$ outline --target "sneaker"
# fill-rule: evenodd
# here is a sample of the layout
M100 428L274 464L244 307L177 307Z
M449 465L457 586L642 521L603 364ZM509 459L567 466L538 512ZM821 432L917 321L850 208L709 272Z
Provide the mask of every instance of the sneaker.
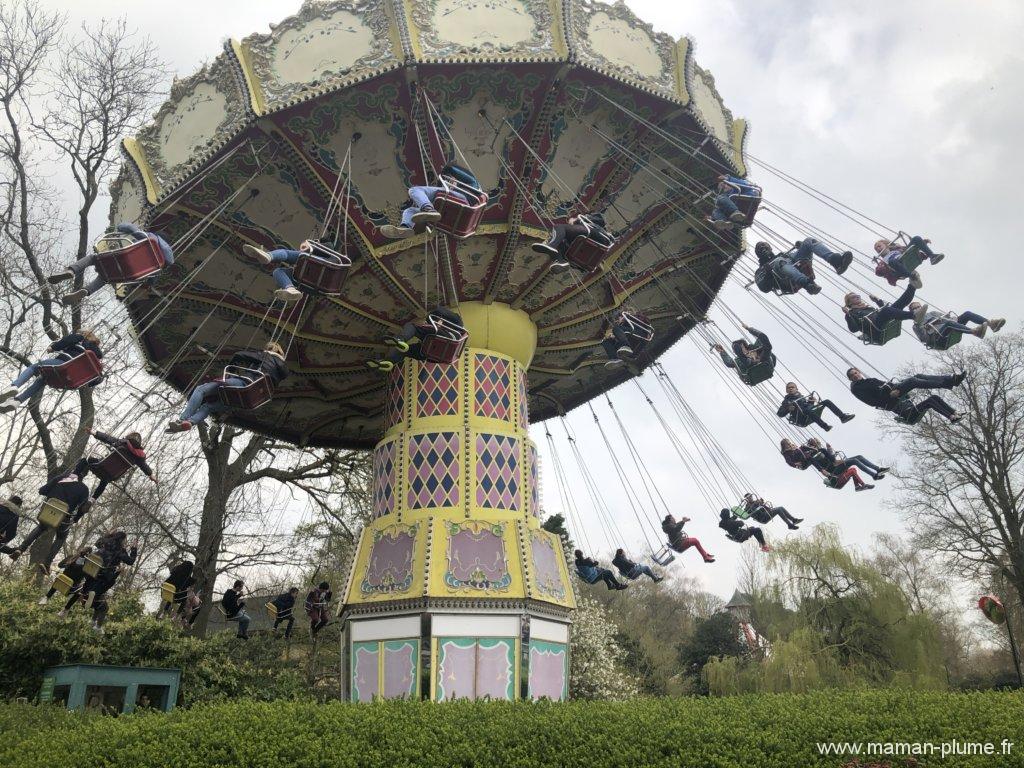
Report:
M968 374L964 371L963 371L953 374L952 378L954 387L961 385L966 378Z
M84 288L82 288L62 296L61 302L63 306L68 306L79 303L88 296L88 291Z
M841 422L842 423L847 423L855 418L855 414L843 414L839 417Z
M953 413L949 418L950 423L957 423L964 418L964 414L958 413Z
M550 245L545 241L539 241L531 244L531 248L534 252L547 255L553 257L558 257L560 254L557 248Z
M920 325L924 322L926 313L928 312L929 307L927 304L923 304L913 311L914 318L914 322L916 325Z
M824 424L819 426L825 431L831 431L832 427L833 426L826 424Z
M909 281L910 285L916 289L914 290L920 290L923 286L923 282L918 271L914 270L911 274Z
M190 430L193 426L191 422L187 421L172 420L168 422L168 425L164 433L174 434L172 433L184 432Z
M988 327L994 332L999 332L1005 324L1007 320L1000 318L987 321Z
M413 214L412 219L414 224L435 222L441 218L441 214L434 209L431 205L425 205L417 213Z
M298 300L302 297L302 293L298 289L292 286L291 286L275 290L274 294L275 298L287 302L293 302Z
M68 615L68 611L66 609L62 609L58 612L57 617L61 619L65 619Z
M44 594L45 595L41 596L37 602L37 605L42 606L44 606L48 604L49 598L48 596Z
M987 332L988 328L987 322L977 326L969 332L973 335L979 338L984 338Z
M615 588L615 589L619 590L623 590L628 589L629 585L625 583L618 583Z
M889 467L880 467L876 474L876 479L881 479L892 469Z
M836 274L841 275L848 269L852 262L853 258L852 252L847 251L840 255L839 265L835 267Z
M815 295L821 292L821 286L815 282L811 280L805 287L807 293L811 295Z
M793 530L798 530L799 528L798 524L792 523L787 523L787 525L788 529Z
M938 264L940 262L945 258L945 254L941 253L936 253L931 256L929 260L932 265Z
M657 583L663 581L666 577L662 576L655 575L652 579L654 583Z
M799 518L793 517L793 524L798 524L803 522L804 520L803 518Z
M250 244L243 244L243 252L265 265L268 265L272 263L272 257L267 251Z
M631 347L627 345L619 346L616 351L616 355L621 358L624 357L630 357L633 355L633 351Z
M388 360L368 360L366 363L367 367L384 372L389 372L394 368L394 364Z
M6 400L18 394L19 388L11 386L1 392L0 393L0 401Z
M381 233L387 238L396 240L399 239L404 239L413 236L415 233L412 227L389 225L381 226Z
M22 550L15 548L8 555L12 561L16 561L22 555Z
M704 562L707 563L714 563L716 560L714 556L713 555L709 555L708 557L703 558Z
M859 492L873 489L875 486L872 484L865 483L856 487L855 491Z
M761 546L761 551L767 553L772 551L771 547L768 544Z
M711 225L716 229L721 231L728 230L732 228L732 222L728 220L722 219L724 220L717 220L711 221Z
M624 361L621 359L616 359L612 360L609 360L604 364L606 368L614 368L624 364Z
M729 221L733 223L740 224L746 223L746 216L740 211L736 211L731 213L729 217Z
M73 280L75 275L73 271L69 270L63 272L57 273L48 277L47 282L52 285L55 285L68 280Z
M87 595L86 599L84 603L85 608L91 608L95 599L96 595L95 591L90 591Z
M550 263L549 268L554 271L558 271L566 269L571 266L568 261L562 260L555 260Z
M393 346L402 353L409 352L410 346L406 340L393 336L389 336L384 339L386 344Z

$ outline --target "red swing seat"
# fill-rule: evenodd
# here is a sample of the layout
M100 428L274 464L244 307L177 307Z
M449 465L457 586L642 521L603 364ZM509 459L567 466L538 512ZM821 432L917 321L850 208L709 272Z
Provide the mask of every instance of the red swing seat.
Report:
M750 195L738 194L731 197L733 201L739 210L744 216L746 220L738 226L750 226L752 225L762 199L760 187L755 187L758 191L756 195Z
M94 245L95 256L94 265L97 272L107 283L125 283L136 282L156 274L164 268L165 264L164 256L155 238L147 237L142 240L136 240L121 233L107 233L99 238Z
M39 375L50 388L65 390L76 390L102 377L102 364L98 357L90 350L78 348L78 353L66 360L56 365L42 365L38 367Z
M241 378L247 382L245 386L239 387L222 386L217 389L217 396L221 404L229 408L240 410L255 410L269 402L273 395L273 386L266 375L257 370L228 365L224 369L223 378Z
M431 225L438 230L455 238L464 239L474 234L483 216L488 196L477 189L460 181L442 176L441 183L443 190L436 193L433 203L434 207L442 217ZM454 193L464 195L466 201L460 200Z
M100 479L109 482L117 481L130 472L136 466L120 449L114 448L108 455L98 462L90 466L91 472Z
M420 354L424 360L436 363L452 364L460 357L466 345L468 338L468 334L465 328L440 318L428 316L428 320L431 326L429 333L420 343Z
M312 253L303 252L294 266L292 276L297 285L314 293L326 295L339 295L341 291L348 274L348 269L352 263L351 258L344 254L326 246L318 241L310 240Z
M585 235L579 235L572 240L565 252L565 258L571 266L586 272L592 271L600 266L611 251L612 246L606 246Z

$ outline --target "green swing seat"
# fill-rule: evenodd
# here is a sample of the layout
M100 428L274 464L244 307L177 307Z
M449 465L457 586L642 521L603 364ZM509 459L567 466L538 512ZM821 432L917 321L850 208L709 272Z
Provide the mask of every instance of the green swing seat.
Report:
M908 245L903 251L899 258L897 259L908 272L913 272L925 259L922 255L920 248L916 245Z
M732 507L731 510L732 514L736 517L743 520L747 520L750 516L743 504Z
M899 319L894 319L882 327L876 326L870 316L862 321L860 338L865 344L869 345L882 346L901 335L902 331L902 323Z
M773 376L775 365L774 361L763 361L744 369L738 369L740 379L746 384L750 386L756 385L769 379Z
M945 351L959 343L962 339L962 332L958 331L953 331L943 336L936 334L929 334L929 339L926 343L926 347L931 350Z

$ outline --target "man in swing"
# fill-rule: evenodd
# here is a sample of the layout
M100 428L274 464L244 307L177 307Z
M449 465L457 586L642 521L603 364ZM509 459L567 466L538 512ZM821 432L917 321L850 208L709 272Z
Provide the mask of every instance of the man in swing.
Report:
M910 284L901 295L890 304L873 295L868 296L876 306L871 306L856 292L847 293L844 298L844 304L842 308L848 328L853 334L868 333L871 325L880 332L893 321L913 320L915 323L923 321L928 309L926 304L917 303L916 309L912 310L908 308L914 298L915 288Z
M614 557L612 563L623 577L633 581L637 580L642 575L646 575L656 583L662 581L664 577L658 575L647 565L637 563L629 559L625 554L624 549L618 548Z
M314 254L318 257L339 264L343 263L337 254L329 253L317 248L314 243L307 239L301 243L298 250L286 248L282 248L266 251L250 244L244 244L243 250L264 265L278 265L271 273L277 287L274 293L274 298L286 302L294 302L302 297L302 293L296 288L292 269L303 254Z
M753 537L759 544L762 552L770 552L771 548L767 544L762 530L756 526L747 526L728 509L721 509L719 527L725 531L728 538L738 543L742 543Z
M958 315L952 312L944 313L933 310L928 310L927 306L915 301L910 303L908 309L915 314L915 321L912 327L917 338L927 346L937 345L947 341L951 334L956 333L972 335L983 339L989 329L997 333L1005 324L1005 319L999 318L990 320L972 311L964 311ZM917 314L922 307L926 310L919 322ZM974 327L967 325L967 323L975 323Z
M669 547L674 551L681 554L691 547L695 548L702 557L705 563L715 562L715 557L706 551L698 539L687 535L684 528L685 524L691 520L687 517L683 517L678 523L672 514L667 514L662 522L662 530L666 534Z
M8 413L31 400L33 396L43 391L47 384L40 374L40 367L45 366L57 366L77 357L86 351L90 351L100 360L103 356L99 339L91 330L82 330L68 334L49 345L46 352L57 353L54 357L45 358L24 368L5 391L0 392L0 402L14 397L18 405L0 405L0 413ZM81 386L94 387L102 380L101 376L95 380L85 383Z
M588 212L570 216L565 224L555 225L548 240L535 242L531 246L533 251L549 256L552 260L551 269L562 269L570 266L565 257L569 247L576 238L581 236L589 238L605 248L609 248L615 243L614 239L606 229L606 224L603 214L596 212Z
M948 375L916 374L900 381L884 382L876 378L866 377L857 367L850 367L846 374L851 383L851 393L862 402L876 408L894 413L899 421L912 425L917 424L929 411L933 410L954 424L964 417L938 395L932 394L924 400L916 403L909 397L909 393L916 389L951 389L960 385L966 378L966 371Z
M291 587L288 591L277 596L271 602L277 610L276 616L273 627L273 632L276 634L278 627L281 623L286 623L284 638L287 640L291 638L293 628L295 623L294 610L297 595L300 590L296 587Z
M813 423L826 431L832 430L832 426L826 423L821 416L822 409L827 409L839 418L842 424L854 419L855 415L845 413L829 399L821 400L815 394L803 395L795 382L787 382L786 387L786 394L777 412L777 416L788 419L793 424L800 427L805 427Z
M127 235L136 242L148 239L156 244L164 258L164 269L176 263L173 250L164 238L157 234L144 231L132 223L120 223L111 231ZM47 280L51 284L58 284L63 281L80 279L88 267L95 266L97 253L91 252L70 266L67 270L49 276ZM66 306L77 304L103 287L107 282L102 276L98 276L83 287L65 295L61 302ZM147 283L151 286L156 280L156 275L149 277Z
M762 524L767 524L776 517L780 517L790 530L796 530L804 519L794 517L783 507L776 507L762 498L754 496L751 492L743 496L743 506L749 517Z
M395 348L387 358L367 361L366 365L373 369L389 372L406 357L422 361L421 345L425 339L436 334L432 320L442 322L448 325L463 329L463 320L460 314L443 306L435 306L422 322L412 321L405 323L400 333L385 337L385 343Z
M729 229L736 225L745 225L748 217L740 210L734 198L738 196L761 198L761 189L745 179L721 173L717 178L718 182L717 193L710 219L712 225L719 229Z
M39 494L46 499L61 501L67 505L68 513L55 531L54 538L43 562L50 563L63 546L70 532L71 527L85 516L91 508L92 502L89 497L89 489L78 474L71 472L61 472L51 477L39 490ZM50 528L39 522L28 534L17 547L7 553L15 561L41 536Z
M731 344L734 356L730 356L722 345L716 343L713 348L720 355L723 362L727 367L734 369L743 377L753 368L763 363L768 363L773 373L776 363L776 358L772 351L772 344L768 336L755 328L742 324L741 327L755 338L755 342L751 345L744 339L734 340Z
M760 240L755 246L755 254L758 260L759 266L755 275L755 281L761 291L767 293L777 289L784 293L795 293L801 288L813 295L820 292L821 288L813 279L813 257L817 256L828 263L840 275L846 271L852 262L852 252L836 253L823 243L813 238L807 238L798 242L787 252L775 254L769 243Z
M624 309L609 323L601 344L608 359L605 367L613 367L619 365L643 352L649 341L636 333L635 321L647 325L647 317L631 309Z
M15 494L4 500L0 505L0 553L11 555L15 551L8 544L16 538L22 504L22 498Z
M310 634L314 639L321 630L329 624L329 605L332 598L332 592L329 582L323 581L307 593L303 604L310 622Z
M594 584L599 581L603 581L609 590L620 590L628 588L628 584L618 581L610 570L602 567L597 560L585 556L581 550L576 549L574 553L574 563L578 574L582 580L589 584Z
M480 184L472 172L453 163L445 164L437 176L438 184L409 187L408 194L410 204L403 211L400 224L396 226L388 224L381 227L381 234L390 239L404 239L422 232L425 227L441 219L441 213L435 209L433 204L438 193L443 192L464 203L469 203L468 195L459 189L460 185L469 188L478 195L483 194ZM448 186L442 186L447 180Z
M183 411L178 419L169 422L165 432L172 433L187 431L195 425L203 422L209 415L225 411L229 408L218 400L217 393L222 388L245 388L250 382L239 376L228 375L225 379L217 379L197 386L191 394ZM290 374L285 359L284 349L277 342L268 342L262 351L244 350L234 353L229 362L229 366L249 370L267 377L273 390Z

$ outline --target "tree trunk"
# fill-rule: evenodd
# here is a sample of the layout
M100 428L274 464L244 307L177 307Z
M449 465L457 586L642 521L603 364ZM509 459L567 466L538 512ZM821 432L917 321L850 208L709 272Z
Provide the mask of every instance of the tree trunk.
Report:
M218 564L224 528L229 493L225 493L220 483L215 482L213 462L209 464L210 482L204 502L195 556L196 586L202 601L198 617L194 625L194 633L201 637L205 636L215 596L214 590L218 572Z

